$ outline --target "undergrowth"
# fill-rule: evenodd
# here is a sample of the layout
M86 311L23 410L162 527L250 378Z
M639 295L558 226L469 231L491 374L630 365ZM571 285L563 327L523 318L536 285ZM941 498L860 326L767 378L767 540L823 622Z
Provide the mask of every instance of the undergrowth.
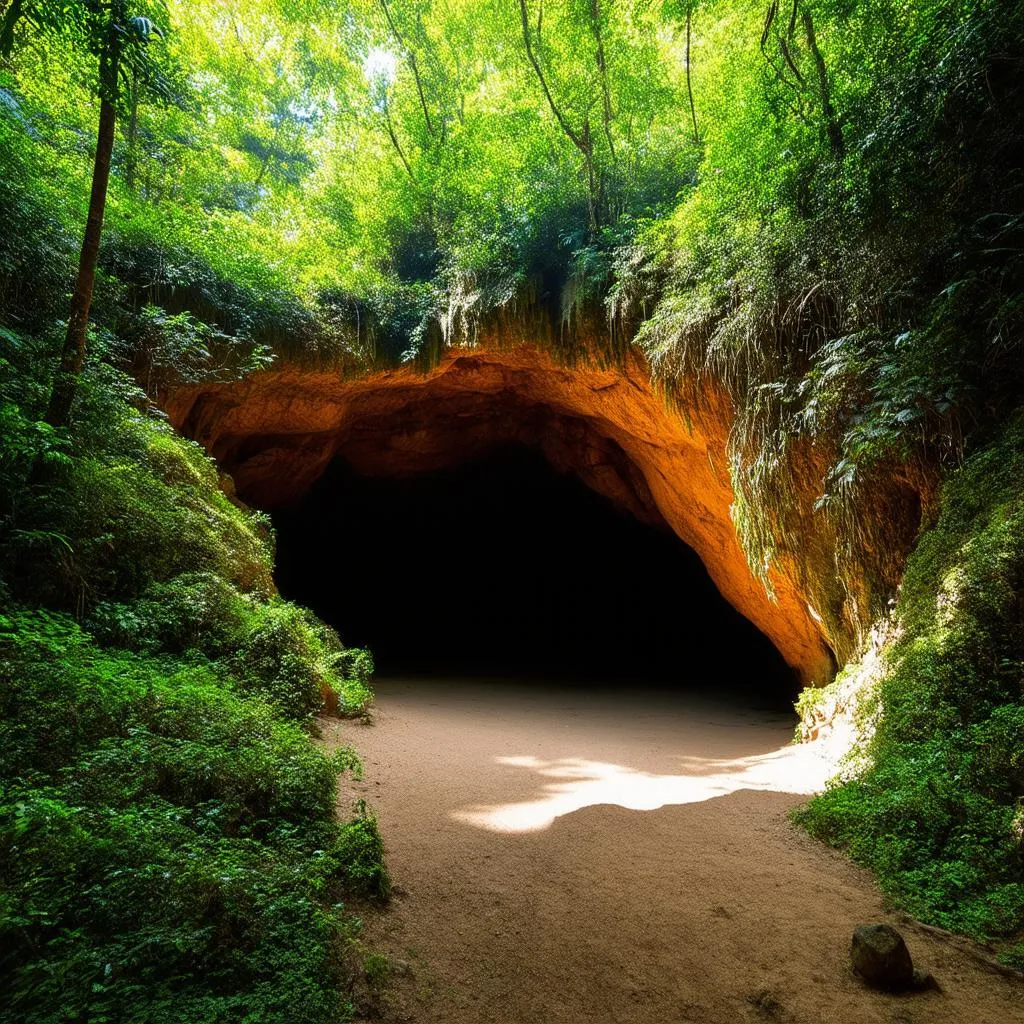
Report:
M135 1022L338 1021L348 1018L346 953L360 927L343 905L350 896L386 898L389 884L375 818L360 804L346 823L335 818L338 773L362 770L353 750L327 755L310 739L315 717L326 702L355 715L371 700L369 652L346 648L332 630L275 594L272 577L273 540L268 521L228 500L209 457L148 412L145 398L131 380L102 361L89 366L71 432L54 432L38 419L54 357L48 339L0 330L0 940L1 1020L29 1024L68 1020Z
M1018 419L1000 440L973 455L945 486L935 526L923 535L909 562L895 613L897 633L888 650L877 689L865 697L878 710L874 734L864 751L868 768L853 779L835 784L796 816L814 835L847 850L854 859L875 869L884 892L919 919L983 939L997 939L1008 962L1024 966L1024 484L1024 424Z

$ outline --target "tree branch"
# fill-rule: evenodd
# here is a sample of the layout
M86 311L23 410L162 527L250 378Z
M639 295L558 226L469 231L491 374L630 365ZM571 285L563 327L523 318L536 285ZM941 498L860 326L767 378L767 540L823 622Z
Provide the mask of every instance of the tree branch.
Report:
M686 20L686 51L685 55L686 67L686 82L693 128L694 141L699 144L700 140L696 116L691 76L691 27L693 6L691 2L687 7Z
M415 177L396 135L390 113L390 109L386 97L384 95L382 103L388 134L395 150L400 159L402 164L411 180L415 181Z
M428 134L434 135L434 128L427 104L415 52L405 41L398 29L386 0L378 0L384 13L390 29L399 47L404 51L412 71L423 113Z
M611 104L610 87L607 74L607 69L600 23L600 16L599 0L590 0L591 25L596 44L596 59L601 81L603 98L603 122L605 135L609 146L609 150L613 163L617 161L611 129L612 113Z
M534 52L530 37L530 31L526 4L526 0L519 0L523 37L528 57L541 86L548 104L552 112L563 131L581 153L590 160L591 148L588 140L575 131L569 123L555 102L542 69Z
M802 17L808 47L813 57L817 73L822 110L826 125L826 129L831 149L836 156L842 157L846 153L842 133L831 98L830 84L824 59L818 46L812 18L808 10L803 10Z

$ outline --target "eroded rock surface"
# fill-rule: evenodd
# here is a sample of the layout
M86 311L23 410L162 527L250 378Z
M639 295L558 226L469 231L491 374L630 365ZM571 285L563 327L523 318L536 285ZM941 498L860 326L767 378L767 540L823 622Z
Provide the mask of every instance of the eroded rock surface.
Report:
M425 374L408 367L347 379L337 372L283 365L237 383L184 388L167 396L165 404L174 425L204 445L233 476L240 498L260 508L272 508L297 501L338 455L363 474L404 475L431 471L478 457L497 444L518 442L538 448L555 467L573 473L644 521L667 523L702 559L723 595L767 635L804 682L823 681L833 670L831 650L815 611L788 578L773 578L774 601L750 571L730 516L733 494L727 469L726 444L733 415L724 396L706 395L701 416L689 418L670 408L652 386L647 366L636 356L617 368L559 365L548 353L527 345L508 347L481 345L448 351L436 368Z

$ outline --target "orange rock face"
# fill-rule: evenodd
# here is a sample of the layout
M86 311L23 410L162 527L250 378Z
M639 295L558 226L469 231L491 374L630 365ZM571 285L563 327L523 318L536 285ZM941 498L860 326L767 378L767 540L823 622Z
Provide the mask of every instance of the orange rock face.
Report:
M239 496L253 506L271 508L298 500L338 454L363 474L406 475L440 469L480 455L499 443L518 442L537 448L559 469L570 471L644 521L667 523L701 558L724 597L771 639L804 682L827 680L835 668L830 646L805 597L786 578L773 579L774 601L750 571L729 514L733 496L727 468L726 443L732 417L727 401L712 398L699 419L690 424L668 407L651 385L647 367L638 356L616 369L559 365L547 354L525 344L509 348L481 346L449 350L435 369L425 374L409 369L373 373L353 379L331 372L285 366L256 374L239 383L180 389L167 397L165 404L174 426L201 443L234 478Z

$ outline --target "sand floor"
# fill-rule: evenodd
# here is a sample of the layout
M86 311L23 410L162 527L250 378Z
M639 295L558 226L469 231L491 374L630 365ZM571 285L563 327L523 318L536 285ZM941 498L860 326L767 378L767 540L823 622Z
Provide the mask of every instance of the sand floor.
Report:
M613 694L585 687L397 681L381 681L372 724L326 721L325 742L356 745L365 761L366 780L343 785L342 808L361 795L378 814L397 891L387 910L364 912L366 944L390 956L395 969L373 1015L395 1024L563 1024L735 1024L746 1021L1024 1024L1024 986L986 968L953 944L913 928L885 909L871 877L790 825L786 813L820 782L821 767L805 748L788 747L793 719L744 704L653 693ZM901 927L917 965L933 972L945 991L896 996L871 992L848 972L848 947L855 925L884 920Z

